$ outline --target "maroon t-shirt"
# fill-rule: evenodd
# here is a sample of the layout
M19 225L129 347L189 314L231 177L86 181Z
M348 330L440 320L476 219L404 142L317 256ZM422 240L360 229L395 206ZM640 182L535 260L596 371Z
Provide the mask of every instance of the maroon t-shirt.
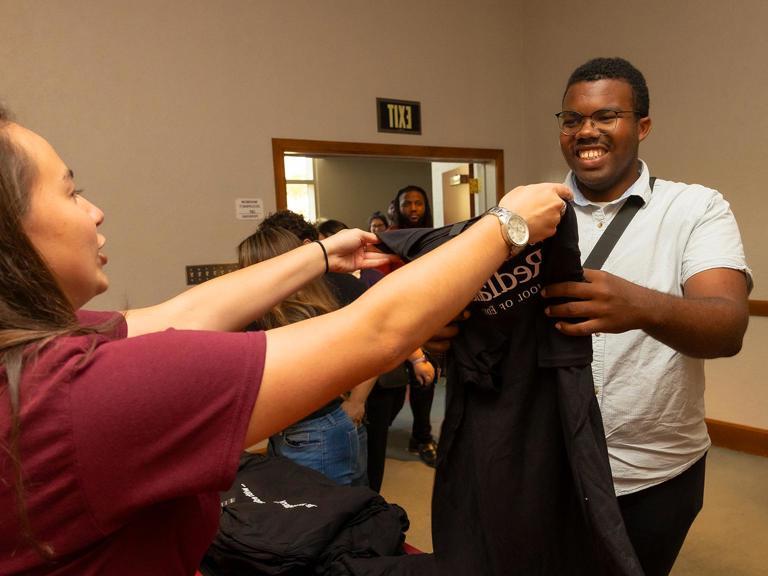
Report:
M0 451L0 574L51 575L192 575L217 528L219 516L218 492L229 488L234 478L249 418L263 374L266 340L264 332L235 333L169 330L128 339L126 321L120 317L113 333L59 338L45 348L34 363L28 361L21 380L21 455L27 492L26 503L37 540L54 546L56 563L48 564L20 540L11 464L6 450ZM8 446L10 415L4 370L0 370L0 443ZM81 323L92 324L116 316L111 313L80 313Z

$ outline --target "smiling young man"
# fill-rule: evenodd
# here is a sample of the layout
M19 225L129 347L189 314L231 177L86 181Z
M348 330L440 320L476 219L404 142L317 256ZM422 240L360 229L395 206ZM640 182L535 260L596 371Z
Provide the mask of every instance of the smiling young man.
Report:
M747 296L752 284L735 218L720 193L705 187L657 179L652 183L648 166L638 158L639 144L650 134L649 97L645 78L633 65L620 58L596 58L577 68L569 78L558 117L561 150L570 170L565 183L573 190L583 262L628 198L636 196L641 206L599 271L585 269L586 283L558 283L545 288L544 297L569 297L577 300L547 308L551 317L573 319L574 323L558 322L558 329L569 335L592 335L594 358L592 367L595 390L602 412L614 485L630 538L647 575L668 575L691 525L703 503L705 457L710 444L704 419L704 380L703 359L734 355L739 351L748 320Z

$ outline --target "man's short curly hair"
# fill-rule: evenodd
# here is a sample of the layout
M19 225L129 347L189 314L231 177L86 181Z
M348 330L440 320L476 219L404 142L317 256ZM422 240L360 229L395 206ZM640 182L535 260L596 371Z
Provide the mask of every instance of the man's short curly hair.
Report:
M633 88L634 108L641 118L649 115L649 93L645 78L641 72L625 59L617 57L609 58L593 58L575 69L568 80L563 99L569 88L574 84L581 82L592 82L604 79L613 79L625 81Z

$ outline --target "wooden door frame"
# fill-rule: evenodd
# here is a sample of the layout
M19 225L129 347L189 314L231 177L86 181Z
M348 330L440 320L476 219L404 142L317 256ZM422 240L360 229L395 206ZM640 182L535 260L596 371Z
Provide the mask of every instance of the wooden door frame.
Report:
M273 138L272 141L276 204L278 210L287 209L287 199L284 163L284 154L289 153L312 156L354 156L374 158L403 159L419 158L432 162L493 162L496 176L496 199L501 199L505 192L503 150L499 149L468 148L385 144Z

